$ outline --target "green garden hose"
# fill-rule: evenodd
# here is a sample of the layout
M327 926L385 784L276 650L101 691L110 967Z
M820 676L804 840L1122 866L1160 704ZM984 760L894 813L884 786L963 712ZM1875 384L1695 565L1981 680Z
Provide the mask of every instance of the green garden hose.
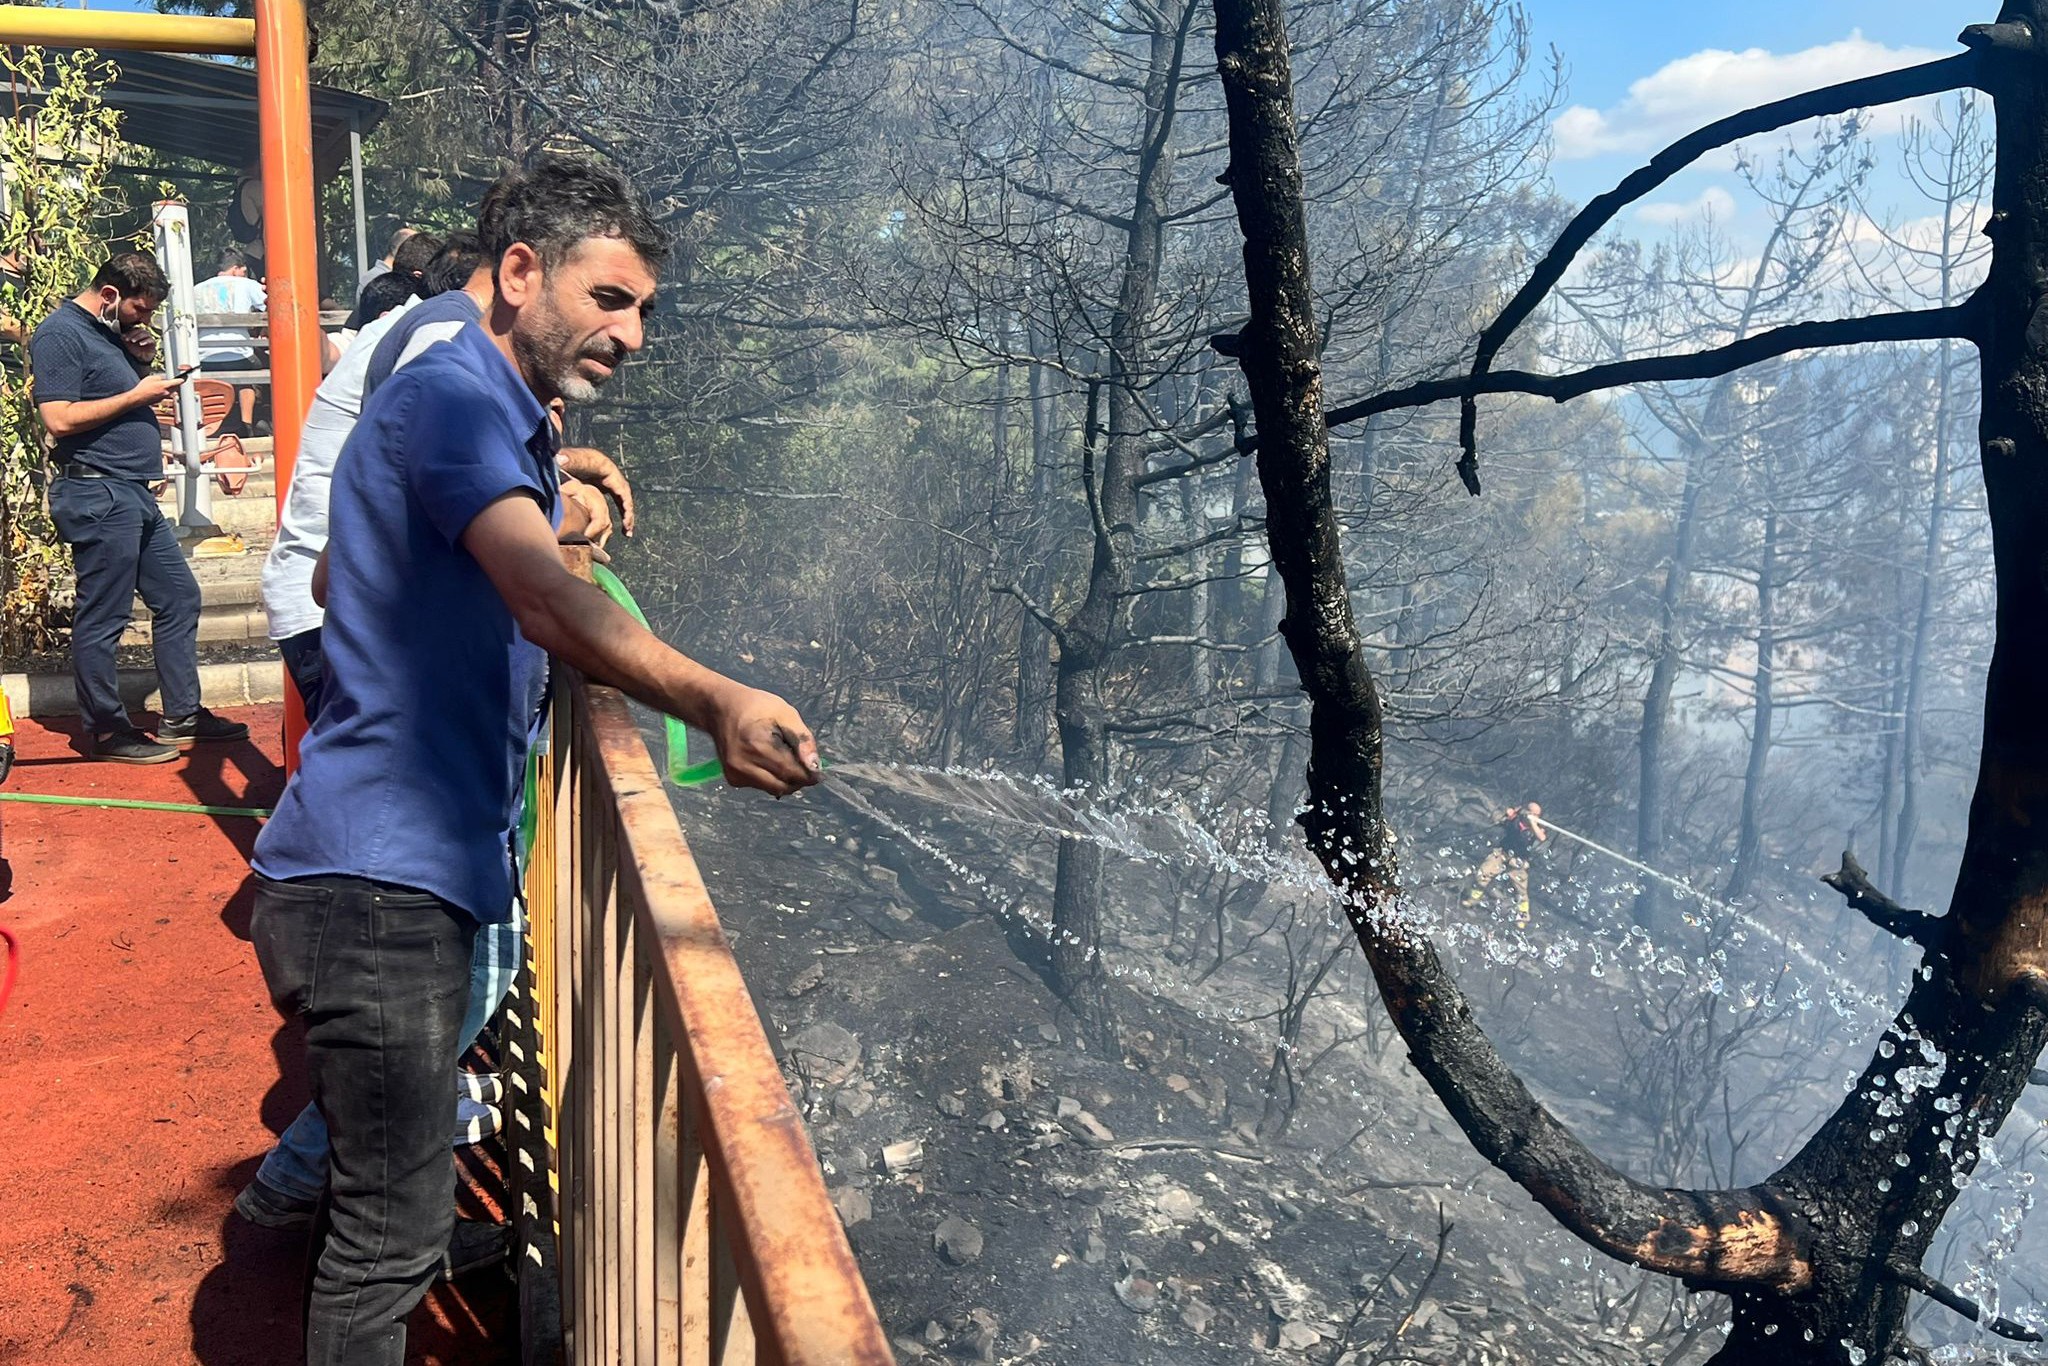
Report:
M663 720L667 745L666 770L669 781L680 786L697 786L722 776L722 769L716 760L694 766L689 765L686 727L679 719L665 716ZM647 618L625 586L609 568L600 564L592 564L593 580L612 601L625 610L643 627L648 627Z
M228 817L268 818L274 813L269 808L251 808L127 799L71 797L41 794L0 792L0 802L8 802L79 807L140 810Z

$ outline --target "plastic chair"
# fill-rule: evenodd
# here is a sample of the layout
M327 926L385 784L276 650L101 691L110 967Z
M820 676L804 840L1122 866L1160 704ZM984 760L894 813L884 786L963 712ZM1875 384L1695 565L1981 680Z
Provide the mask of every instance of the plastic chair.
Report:
M213 439L202 450L201 461L211 461L216 467L215 479L225 496L237 496L244 492L250 473L261 467L260 457L246 451L239 437L234 435L218 436L219 429L235 409L237 390L225 381L196 378L189 382L200 405L201 440ZM175 395L160 401L154 408L160 427L168 434L176 431L178 421Z

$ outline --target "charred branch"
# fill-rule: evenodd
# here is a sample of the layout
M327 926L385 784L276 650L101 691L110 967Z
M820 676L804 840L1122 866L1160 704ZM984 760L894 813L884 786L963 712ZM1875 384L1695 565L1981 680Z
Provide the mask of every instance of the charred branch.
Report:
M1100 410L1101 398L1101 379L1092 377L1088 383L1086 416L1084 424L1081 471L1085 498L1096 540L1098 558L1111 543L1110 529L1105 519L1102 504L1102 492L1098 484L1096 446L1102 431Z
M1841 894L1850 906L1882 930L1930 949L1940 948L1946 937L1947 929L1942 917L1902 906L1873 885L1851 851L1844 850L1841 869L1821 877L1823 882Z
M1179 558L1215 544L1237 540L1261 530L1263 524L1259 519L1239 517L1197 538L1167 546L1151 548L1136 554L1133 559L1142 562L1156 561Z
M1997 23L1969 25L1959 34L1959 41L1973 51L2034 57L2039 55L2038 41L2031 25L2022 19Z
M1631 359L1553 375L1524 371L1487 371L1423 381L1332 408L1325 417L1332 428L1385 412L1421 406L1452 397L1469 401L1481 394L1522 393L1562 401L1627 384L1709 379L1798 351L1887 342L1937 340L1943 338L1976 339L1984 307L1973 298L1949 307L1791 324L1757 333L1720 347L1695 352ZM1475 473L1466 482L1476 492Z
M1988 1316L1982 1306L1939 1282L1917 1267L1887 1264L1884 1270L1887 1276L1972 1321L1982 1324L1989 1332L2015 1341L2036 1343L2044 1340L2041 1333L2001 1316Z
M1628 205L1648 194L1703 155L1743 139L1803 121L1977 85L1982 71L1982 61L1971 52L1908 68L1844 82L1744 110L1707 125L1669 145L1612 190L1598 196L1577 214L1478 342L1473 373L1483 373L1499 350L1562 278L1583 248Z
M523 80L518 72L476 39L464 26L449 16L436 14L437 22L455 39L469 49L479 61L489 64L511 85L522 101L551 120L563 135L573 138L616 165L630 165L621 155L619 149L583 126L585 121L570 118Z
M1624 207L1648 194L1704 154L1737 141L1798 122L1980 84L1986 62L1975 50L1952 57L1796 95L1723 118L1671 144L1611 191L1596 197L1573 219L1492 324L1479 336L1467 388L1451 388L1378 408L1372 398L1339 410L1348 416L1332 416L1332 424L1451 396L1461 398L1459 475L1471 493L1479 493L1476 448L1477 394L1502 391L1483 384L1500 349L1562 278L1582 250ZM1732 361L1723 368L1661 375L1626 373L1633 362L1581 372L1586 378L1607 370L1619 375L1565 396L1649 378L1704 378L1786 352L1764 350L1751 359ZM1852 325L1837 340L1796 343L1785 350L1896 338L1855 336ZM1546 392L1509 384L1508 391ZM1432 386L1412 386L1406 393L1427 392ZM1933 335L1970 336L1966 330ZM1729 353L1729 347L1694 359Z
M1063 623L1030 597L1019 584L1002 584L991 590L1015 598L1026 612L1063 646L1067 639L1066 629Z
M1159 483L1192 475L1220 464L1232 463L1244 453L1234 447L1193 457L1184 463L1147 472L1136 479L1136 486L1142 489Z

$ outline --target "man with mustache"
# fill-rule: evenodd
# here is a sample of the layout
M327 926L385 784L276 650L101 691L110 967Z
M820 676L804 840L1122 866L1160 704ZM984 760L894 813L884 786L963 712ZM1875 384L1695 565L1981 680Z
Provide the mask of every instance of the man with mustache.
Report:
M301 765L254 850L257 896L250 930L274 1001L304 1018L312 1093L330 1130L332 1230L319 1254L307 1313L307 1357L312 1366L400 1365L407 1317L431 1280L453 1225L453 1168L446 1146L456 1107L448 1082L469 987L470 949L479 924L504 920L516 890L512 862L520 781L544 700L548 653L712 734L729 781L784 796L819 780L816 742L784 700L721 676L666 646L562 565L553 522L559 508L550 400L589 397L644 340L643 323L669 243L639 195L614 171L550 159L514 177L483 246L495 266L495 294L482 319L401 369L374 392L336 465L325 556L327 698L301 749Z
M392 372L481 319L494 294L494 261L485 262L479 233L461 229L447 235L423 276L425 299L408 299L385 317L372 320L320 385L306 419L287 506L263 572L263 602L274 639L309 719L318 716L325 689L321 634L322 611L311 592L317 561L328 540L329 494L336 462L369 397ZM285 1130L234 1203L237 1214L263 1227L298 1228L312 1224L331 1166L326 1124L311 1103ZM473 944L470 1006L459 1034L465 1042L474 1039L501 1001L522 958L522 924L517 917L480 927ZM498 1077L456 1071L458 1103L457 1143L493 1132L500 1119ZM448 1276L502 1259L507 1245L501 1225L458 1223L442 1272ZM602 493L564 477L562 536L581 535L600 545L611 524ZM631 494L622 474L599 451L561 451L557 464L605 477L631 525ZM365 311L381 285L396 280L395 272L373 280L365 293ZM377 375L370 372L383 340L397 334Z

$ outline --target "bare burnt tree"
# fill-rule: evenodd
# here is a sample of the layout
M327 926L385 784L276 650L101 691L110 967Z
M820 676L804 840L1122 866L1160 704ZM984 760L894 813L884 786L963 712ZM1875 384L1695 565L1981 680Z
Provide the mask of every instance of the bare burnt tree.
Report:
M1942 671L1936 644L1953 592L1951 563L1957 558L1951 519L1967 511L1957 472L1968 456L1962 426L1973 406L1975 380L1967 349L1944 337L1930 359L1921 427L1931 458L1912 548L1905 556L1900 594L1909 626L1896 633L1885 671L1891 686L1890 709L1898 721L1886 734L1878 809L1878 867L1886 885L1904 895L1925 801L1930 735L1927 719ZM1863 261L1862 278L1873 301L1893 307L1914 303L1952 304L1977 284L1988 249L1976 219L1988 201L1993 169L1991 141L1976 92L1964 92L1910 128L1901 159L1903 172L1935 209L1930 226L1877 224L1885 252L1877 261Z
M1213 765L1264 768L1270 741L1291 726L1268 705L1291 695L1268 639L1278 592L1257 595L1265 568L1245 548L1257 529L1255 491L1229 455L1204 455L1194 443L1233 420L1206 337L1236 317L1226 266L1224 197L1211 182L1224 147L1213 72L1186 55L1206 42L1207 9L1178 3L1110 14L1084 7L975 4L959 10L963 39L933 45L927 115L942 135L903 171L922 237L905 277L876 292L875 307L1005 393L1016 370L1031 398L1030 469L1018 514L992 528L1012 570L996 582L1023 606L1017 693L1018 735L1027 756L1042 746L1048 684L1064 782L1094 795L1173 779L1195 745ZM1379 382L1441 367L1447 354L1415 360L1416 339L1444 337L1443 317L1466 314L1433 284L1486 222L1497 189L1523 169L1534 116L1510 95L1520 36L1493 5L1442 4L1399 13L1312 2L1296 12L1313 30L1315 105L1304 126L1333 209L1325 250L1338 262L1320 302L1340 359ZM1048 976L1060 992L1092 1009L1101 967L1101 851L1070 841L1055 878ZM959 41L977 60L975 87L961 90ZM1389 157L1404 174L1378 176Z
M2048 817L2048 644L2036 627L2048 608L2048 402L2048 342L2033 319L2048 301L2048 91L2041 77L2048 3L2011 0L1994 23L1965 30L1965 55L1838 85L1735 115L1682 140L1580 214L1480 341L1470 373L1324 410L1283 10L1276 0L1217 0L1217 51L1231 113L1231 187L1244 237L1251 319L1230 345L1241 357L1258 421L1258 458L1275 561L1289 592L1285 632L1312 703L1308 842L1331 876L1414 1062L1482 1155L1526 1189L1570 1231L1607 1255L1731 1297L1734 1317L1719 1363L1890 1362L1907 1358L1906 1311L1916 1292L2020 1341L2039 1335L1991 1314L1931 1277L1920 1264L1957 1194L2026 1086L2048 1034L2048 844L2039 833ZM1987 681L1983 755L1961 871L1945 917L1900 906L1871 885L1851 859L1831 881L1857 909L1922 953L1905 1001L1849 1095L1792 1158L1761 1183L1733 1190L1657 1190L1609 1166L1541 1105L1487 1039L1431 944L1403 912L1399 879L1383 843L1381 704L1353 621L1329 488L1328 426L1441 398L1462 400L1460 477L1478 493L1477 397L1517 391L1561 399L1632 381L1712 376L1809 347L1946 337L1973 341L1980 353L1985 400L1979 433L1996 561L2000 627ZM1990 94L1999 122L1989 278L1969 299L1926 310L1782 327L1702 352L1615 363L1565 375L1492 370L1493 358L1602 223L1704 151L1793 121L1964 86Z
M1843 242L1849 194L1863 161L1854 119L1823 134L1809 156L1783 152L1768 171L1743 162L1742 174L1767 203L1772 224L1753 260L1741 260L1709 222L1676 252L1639 262L1631 252L1611 253L1582 288L1558 292L1576 331L1588 335L1596 356L1616 359L1643 344L1696 344L1709 334L1739 341L1768 327L1819 286ZM1772 380L1730 376L1645 394L1639 404L1656 438L1676 447L1682 468L1649 636L1642 647L1650 665L1638 721L1635 857L1659 868L1670 862L1668 846L1684 822L1673 818L1675 699L1681 677L1718 643L1708 599L1720 582L1738 572L1754 587L1758 636L1771 632L1776 525L1766 512L1757 548L1739 572L1714 541L1742 486L1757 492L1737 453L1769 438L1757 387ZM1737 858L1728 894L1741 894L1754 879L1759 848L1757 813L1771 741L1773 700L1767 656L1745 683L1753 701ZM1681 922L1667 889L1649 880L1633 910L1638 923L1665 931Z

